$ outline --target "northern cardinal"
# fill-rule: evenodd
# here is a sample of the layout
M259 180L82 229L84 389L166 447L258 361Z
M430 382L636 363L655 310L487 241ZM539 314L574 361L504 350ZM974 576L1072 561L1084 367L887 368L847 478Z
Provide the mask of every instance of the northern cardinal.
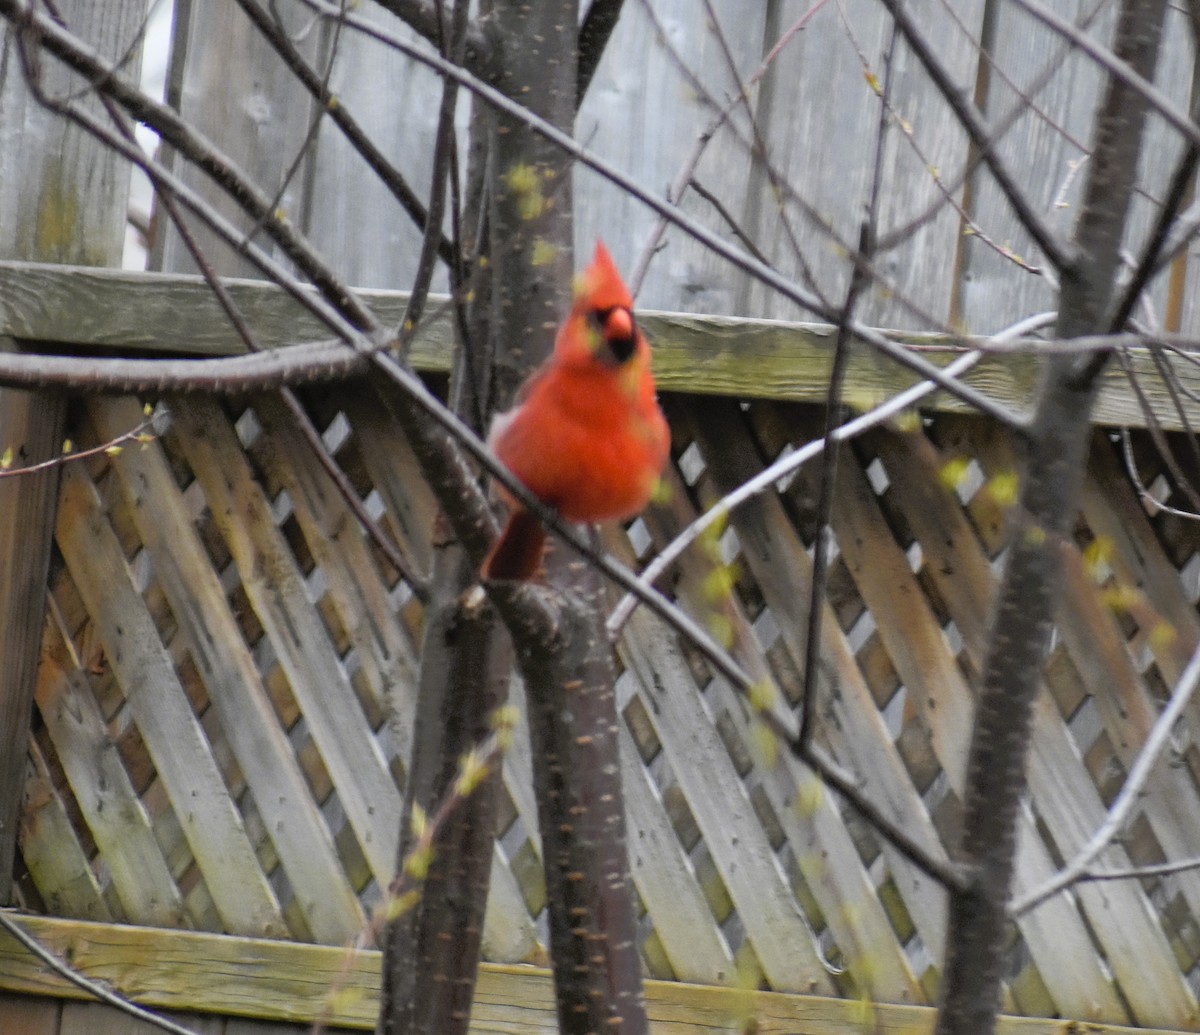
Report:
M513 409L494 417L487 444L520 481L569 522L593 522L624 519L639 513L653 494L669 454L669 430L657 402L648 346L631 313L632 299L603 243L597 243L592 263L577 279L572 308L558 331L552 355L519 387ZM484 562L481 574L486 579L530 579L539 567L547 533L536 516L510 498L510 513L506 526Z

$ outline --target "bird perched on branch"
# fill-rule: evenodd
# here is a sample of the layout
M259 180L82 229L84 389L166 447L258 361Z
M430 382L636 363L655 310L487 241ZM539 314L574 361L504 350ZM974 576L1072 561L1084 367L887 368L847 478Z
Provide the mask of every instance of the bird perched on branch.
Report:
M648 345L633 317L631 297L603 243L597 243L591 265L577 278L572 308L558 331L552 355L520 386L512 409L495 417L487 442L495 454L532 493L572 523L627 519L643 509L656 489L669 452L669 430L657 402ZM487 579L530 579L540 564L547 532L537 517L502 491L511 509L507 523L484 563L481 575Z

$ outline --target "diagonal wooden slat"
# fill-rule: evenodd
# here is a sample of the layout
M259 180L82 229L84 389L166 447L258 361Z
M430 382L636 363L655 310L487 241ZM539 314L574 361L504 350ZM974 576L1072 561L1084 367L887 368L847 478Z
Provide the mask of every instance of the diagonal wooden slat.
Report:
M1125 639L1100 600L1097 588L1085 572L1081 556L1073 544L1063 544L1065 593L1056 624L1074 666L1088 687L1115 753L1128 771L1154 722L1159 707L1134 666ZM1139 806L1167 858L1190 858L1200 853L1194 817L1200 813L1200 795L1184 768L1160 764L1151 775ZM980 460L992 471L1016 467L1016 459L1005 441L989 434L986 446L979 451ZM1200 880L1195 872L1185 871L1174 876L1172 884L1183 892L1193 916L1200 916ZM1091 511L1101 519L1101 530L1118 531L1107 507L1095 497L1095 488L1088 490ZM1176 637L1161 641L1158 652L1169 665L1179 657ZM1133 513L1126 512L1134 528L1118 535L1127 552L1139 526ZM1136 567L1165 559L1160 549L1137 551L1148 558ZM1176 617L1183 618L1171 594L1164 593L1160 576L1158 590ZM1114 485L1109 494L1115 500L1132 495L1126 484ZM1104 443L1095 442L1092 469L1104 462ZM1178 575L1173 580L1178 589Z
M30 763L21 818L20 841L21 854L33 880L49 911L56 915L65 915L99 921L111 921L112 917L88 859L77 838L63 802L56 789L37 741L31 739L29 747Z
M56 751L86 822L113 880L115 890L127 917L158 926L186 926L184 903L154 835L149 817L135 792L83 671L71 663L68 645L50 621L39 670L36 700Z
M362 913L339 862L330 832L317 810L291 748L277 720L261 678L242 639L224 591L194 528L188 508L157 443L126 450L112 462L143 544L152 561L156 581L166 595L175 618L190 642L190 649L224 733L264 820L312 937L334 945L353 938L362 924ZM142 420L142 406L133 399L92 400L88 411L103 437L112 439Z
M277 396L257 397L254 410L265 432L266 441L261 451L261 462L270 468L287 491L313 560L324 574L333 604L355 650L378 706L384 710L397 737L400 756L407 764L412 738L412 716L417 689L418 669L417 651L388 601L388 587L384 584L358 523Z
M217 524L231 551L244 588L276 652L372 872L380 886L387 886L395 870L402 799L341 664L306 592L303 576L272 516L270 506L253 477L233 429L219 406L209 399L177 399L171 404L179 438Z
M1114 751L1127 771L1132 767L1157 718L1161 704L1150 693L1134 664L1113 614L1104 607L1097 586L1085 573L1083 560L1075 546L1064 546L1065 596L1057 622L1065 646L1091 693ZM1138 803L1167 859L1185 859L1200 856L1200 796L1187 768L1162 759L1152 772ZM1172 877L1172 884L1183 892L1193 917L1200 919L1200 872L1188 869Z
M262 871L212 753L135 583L120 547L107 522L97 493L80 464L68 465L63 472L56 537L130 709L227 932L255 936L282 935L286 929L277 900Z
M494 847L482 938L482 957L495 962L514 963L528 962L540 952L538 935L525 903L520 886L498 842Z
M728 946L715 923L693 869L678 840L652 777L642 764L626 723L621 721L618 734L631 872L635 887L650 916L673 971L680 979L729 984L737 968ZM512 797L537 858L541 859L542 847L532 786L532 758L527 722L524 717L527 700L519 674L514 672L509 698L521 714L504 767L505 786ZM629 680L617 680L618 712L628 706Z
M1100 431L1094 436L1082 507L1094 534L1110 543L1119 587L1143 589L1149 607L1139 602L1131 609L1144 629L1146 643L1154 654L1164 675L1174 683L1197 643L1198 622L1194 608L1185 601L1179 576L1162 550L1128 480L1118 466L1111 445ZM1083 569L1082 558L1073 546L1063 545L1065 598L1056 623L1075 669L1088 687L1115 754L1128 771L1155 720L1159 705L1136 668L1124 638ZM1194 817L1200 813L1200 794L1185 768L1161 764L1154 770L1140 800L1140 808L1166 858L1190 858L1200 853ZM989 434L980 456L994 471L1004 464L1015 469L1016 460L1004 439ZM1171 886L1184 894L1193 918L1200 915L1200 881L1194 871L1184 871L1172 877ZM1168 623L1169 635L1154 635L1159 621ZM1055 674L1047 672L1047 681L1055 682ZM1192 716L1199 714L1193 701Z
M1088 466L1088 476L1085 481L1082 508L1089 526L1096 536L1105 538L1113 547L1110 563L1124 584L1142 589L1157 613L1169 624L1173 637L1149 637L1149 646L1167 682L1172 685L1177 681L1190 656L1200 643L1200 615L1185 593L1179 574L1165 553L1147 514L1119 461L1113 445L1102 431L1095 431ZM1200 705L1194 701L1189 713L1193 722L1200 718Z
M619 721L619 746L631 872L639 894L648 912L677 979L715 985L732 984L736 974L734 958L713 918L693 870L671 825L654 781L644 767L626 722ZM618 684L618 711L623 711L622 684Z
M374 488L384 503L390 518L418 571L427 575L432 569L432 538L438 506L427 484L405 435L374 392L363 390L360 385L352 384L337 395L354 430L355 441Z

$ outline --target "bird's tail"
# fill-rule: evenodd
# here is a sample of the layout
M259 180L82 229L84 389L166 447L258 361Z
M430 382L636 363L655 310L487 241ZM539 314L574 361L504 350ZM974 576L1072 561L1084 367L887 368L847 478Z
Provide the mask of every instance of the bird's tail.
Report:
M481 577L485 579L527 580L533 578L540 566L546 539L546 531L538 518L524 507L516 507L511 512L504 528L485 560L481 570Z

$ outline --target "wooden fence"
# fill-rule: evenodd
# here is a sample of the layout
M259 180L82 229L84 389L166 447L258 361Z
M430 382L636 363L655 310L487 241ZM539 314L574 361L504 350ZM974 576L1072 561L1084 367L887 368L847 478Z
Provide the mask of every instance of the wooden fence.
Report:
M225 402L197 397L71 399L64 428L76 450L108 442L162 407L153 439L65 465L46 611L27 618L44 631L20 832L20 896L39 917L27 927L84 971L162 1008L199 1011L202 1030L241 1035L255 1016L284 1026L317 1016L369 1028L374 956L345 954L392 873L422 625L421 603L371 547L271 396ZM621 638L622 763L643 957L649 975L721 988L650 985L656 1031L724 1030L753 1013L763 1031L927 1028L946 931L943 894L788 757L770 762L743 702L653 618L637 613ZM1016 464L1010 439L938 397L924 418L873 432L845 450L834 520L837 544L823 644L820 737L872 795L926 845L954 845L972 702ZM1114 369L1102 395L1075 543L1065 545L1065 597L1033 733L1031 781L1017 870L1019 894L1047 879L1096 829L1200 634L1200 529L1140 499L1129 470L1163 503L1176 501L1142 404ZM675 441L669 500L609 539L613 550L638 565L727 489L817 434L829 359L827 329L730 318L798 315L679 234L651 267L639 305L726 317L648 316ZM315 111L248 27L214 0L193 0L177 27L169 97L270 192L351 284L391 288L411 277L416 233L328 127L292 169ZM1012 943L1005 1008L1012 1013L1175 1029L1194 1028L1200 979L1200 873L1080 885L1019 918ZM949 207L879 261L890 282L864 299L862 318L880 326L992 329L1050 304L1046 282L1011 260L1030 249L985 178L964 193L939 177L962 166L968 144L901 48L884 226L900 225L949 190L979 233ZM837 296L848 265L813 213L854 237L878 111L870 77L881 74L887 23L867 0L828 6L783 52L752 97L760 128L812 207L784 206L819 286ZM688 71L722 69L712 29L682 0L629 5L581 114L577 136L648 186L673 182L734 81L706 77L707 99ZM1021 91L1036 98L1000 147L1063 222L1071 217L1098 75L1010 10L967 0L952 8L917 3L946 60L995 122ZM240 350L197 279L4 263L0 268L0 336L21 346L218 355ZM737 574L729 600L705 591L712 558L688 553L667 588L794 702L801 670L814 510L811 472L802 469L774 494L734 512L716 548ZM364 501L424 569L434 508L396 426L352 383L309 391L304 400ZM497 964L544 959L544 897L526 739L507 756L484 951ZM329 72L337 96L417 184L427 182L431 76L348 33ZM1196 704L1121 839L1100 858L1106 868L1200 856ZM718 132L695 177L742 207L733 214L789 276L799 270L763 168L732 129ZM57 1001L70 992L0 935L0 1023L49 1033L105 1030L102 1008ZM537 1030L551 1023L545 973L486 967L475 1009L478 1030ZM743 79L809 7L808 0L713 0ZM626 267L653 224L645 209L583 170L576 176L580 241L603 234ZM243 282L230 287L264 345L321 336L273 290ZM1196 330L1195 266L1184 255L1153 289L1166 329ZM976 367L974 382L1018 409L1031 397L1035 361L997 356ZM1159 86L1183 105L1193 89L1184 12L1174 9ZM863 407L912 379L860 351L846 397ZM447 368L446 339L432 320L413 355L435 385ZM1169 393L1147 376L1148 405L1174 441L1182 420ZM51 199L0 192L3 216L55 215ZM106 51L119 55L136 29L138 4L124 4L125 24L104 24ZM39 257L112 263L111 256L56 249L34 223ZM329 59L334 36L323 28L300 38L314 63ZM188 265L170 231L152 259L165 270ZM1144 162L1144 194L1158 196L1171 161ZM729 234L712 206L690 193L684 210ZM222 274L247 269L201 235ZM380 290L369 301L389 319L403 298ZM1172 360L1186 391L1199 389L1194 365ZM1155 124L1151 154L1174 154L1164 126ZM1047 1022L1007 1019L1006 1031L1050 1032ZM1154 210L1139 199L1134 246ZM392 30L392 18L367 5L361 14ZM978 57L985 24L994 65ZM1134 425L1125 442L1103 428Z
M64 466L20 845L25 901L49 915L340 945L353 939L393 871L401 789L409 750L421 603L375 553L273 396L228 403L193 395L156 400L92 397L71 404L73 448L105 443L143 422L146 402L165 411L154 439ZM744 703L650 615L635 614L621 640L622 763L644 961L651 976L901 1004L929 1003L946 934L943 894L786 755L770 765ZM953 846L971 707L1016 461L1011 443L992 423L934 406L926 419L870 433L843 452L834 521L837 544L823 645L820 737L870 794L924 844ZM1200 535L1194 524L1144 506L1126 474L1127 459L1151 493L1169 484L1147 431L1130 432L1127 458L1109 433L1097 428L1075 544L1064 545L1066 595L1033 734L1032 778L1018 867L1018 895L1050 876L1093 832L1200 635L1196 604ZM1188 870L1172 876L1080 886L1018 919L1006 1005L1011 1012L1182 1029L1195 1022L1200 875ZM726 633L741 658L796 702L813 534L813 474L805 467L774 494L735 511L717 548L736 573L732 598L714 603L705 586L712 559L691 551L667 585L679 602ZM820 432L820 409L769 386L747 400L675 390L663 396L675 435L669 499L609 541L632 564L646 558L723 493ZM399 430L353 382L311 390L305 401L358 492L421 569L428 563L434 509ZM493 961L541 960L544 898L526 740L508 755L484 950ZM197 326L183 299L203 297L178 278L142 278L136 312L93 299L119 300L125 276L16 266L0 270L0 289L37 279L94 314L78 338L179 347L156 323ZM1193 708L1171 758L1157 770L1124 837L1101 857L1106 868L1200 856ZM62 307L12 304L0 333L61 344ZM281 316L276 292L249 309L265 334ZM437 382L439 345L429 341L416 351ZM774 328L801 338L818 330Z

